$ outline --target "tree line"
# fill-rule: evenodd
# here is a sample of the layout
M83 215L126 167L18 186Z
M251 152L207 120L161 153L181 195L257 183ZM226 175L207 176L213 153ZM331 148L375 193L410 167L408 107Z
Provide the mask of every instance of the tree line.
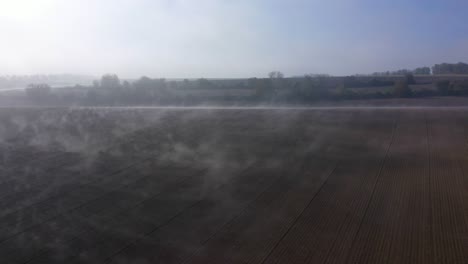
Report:
M432 70L433 74L440 74L438 75L447 74L468 74L468 64L460 62L459 63L453 64L445 63L433 65Z
M376 76L384 76L405 75L409 74L420 75L437 75L460 74L468 74L468 64L461 62L457 63L446 63L436 64L431 67L424 66L426 67L420 67L412 70L406 69L402 69L394 71L376 72L371 75Z
M254 104L263 103L304 104L325 100L340 100L419 97L441 95L468 95L468 81L458 80L449 80L435 81L432 85L432 89L426 89L430 84L425 83L424 89L415 89L416 79L414 74L408 73L403 76L390 78L349 76L345 77L332 77L324 75L307 75L300 77L285 78L283 73L277 71L269 73L266 78L257 78L226 80L193 79L175 80L167 80L163 78L150 78L145 76L133 81L121 80L116 74L106 74L89 86L78 86L73 89L53 89L46 84L32 84L27 87L26 94L31 101L42 104L91 105L194 105L206 103L215 104ZM239 95L233 95L231 91L239 91Z
M65 85L69 85L77 83L81 83L82 84L91 82L95 78L91 76L82 75L64 74L52 74L48 75L44 74L45 75L0 75L0 89L19 88L24 87L32 83L46 83L50 85L56 86Z

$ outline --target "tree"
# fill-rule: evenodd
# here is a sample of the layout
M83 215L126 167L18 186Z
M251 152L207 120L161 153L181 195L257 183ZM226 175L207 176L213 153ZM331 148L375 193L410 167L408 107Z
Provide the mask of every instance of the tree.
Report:
M100 86L101 88L108 89L112 89L119 88L121 87L120 80L118 76L114 74L106 74L101 77Z
M396 71L395 71L391 74L396 75L406 75L410 73L411 73L411 71L407 69L401 69Z
M431 69L428 67L419 67L421 68L417 68L412 72L416 75L430 75L431 73Z
M280 79L284 78L284 74L282 72L278 71L273 71L269 73L268 76L271 79Z
M135 94L139 101L143 101L147 102L157 100L161 101L165 99L170 95L167 89L167 84L165 79L152 79L148 77L144 76L139 79L132 84L135 90Z
M396 97L403 98L411 97L412 95L412 91L406 81L399 81L395 83L394 90L394 94Z
M456 64L443 63L434 65L432 69L433 74L439 74L437 75L444 74L468 74L468 64L467 64L460 62Z
M133 84L136 90L150 90L153 86L153 80L145 76L142 76L141 78L134 82L134 84Z
M131 88L131 84L126 80L122 83L123 88L127 90Z
M214 88L216 87L214 83L204 78L199 78L201 79L196 80L197 86L197 88L203 89L208 88Z

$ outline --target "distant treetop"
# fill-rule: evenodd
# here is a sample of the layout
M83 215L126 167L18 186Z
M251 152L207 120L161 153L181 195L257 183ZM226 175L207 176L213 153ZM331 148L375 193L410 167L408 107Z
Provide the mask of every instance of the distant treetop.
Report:
M447 63L437 64L432 67L432 70L433 74L468 74L468 64L460 62L455 64L451 64Z
M436 64L431 68L426 66L417 68L413 70L403 69L395 71L376 72L371 75L375 76L379 76L402 75L412 74L417 75L429 75L434 74L432 75L455 74L468 74L468 64L461 62L457 63L446 63Z
M278 71L273 71L269 73L268 76L271 79L279 79L284 78L284 74L282 72Z

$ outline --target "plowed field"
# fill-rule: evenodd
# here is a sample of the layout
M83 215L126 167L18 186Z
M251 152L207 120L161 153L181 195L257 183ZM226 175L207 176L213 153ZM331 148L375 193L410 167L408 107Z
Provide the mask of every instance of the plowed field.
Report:
M3 108L0 113L0 263L330 263L468 263L468 109L423 107L413 108L344 108L284 109L210 109L206 108L190 109L69 109Z

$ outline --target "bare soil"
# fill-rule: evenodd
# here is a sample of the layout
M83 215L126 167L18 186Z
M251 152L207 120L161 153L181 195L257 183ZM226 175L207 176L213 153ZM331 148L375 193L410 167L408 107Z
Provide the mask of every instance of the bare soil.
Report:
M0 258L2 263L468 263L468 178L467 145L468 111L460 98L459 108L439 108L436 101L421 103L419 107L280 109L219 109L197 108L177 109L111 108L79 109L4 108L0 110ZM390 105L405 106L405 100ZM367 101L367 107L381 104Z

